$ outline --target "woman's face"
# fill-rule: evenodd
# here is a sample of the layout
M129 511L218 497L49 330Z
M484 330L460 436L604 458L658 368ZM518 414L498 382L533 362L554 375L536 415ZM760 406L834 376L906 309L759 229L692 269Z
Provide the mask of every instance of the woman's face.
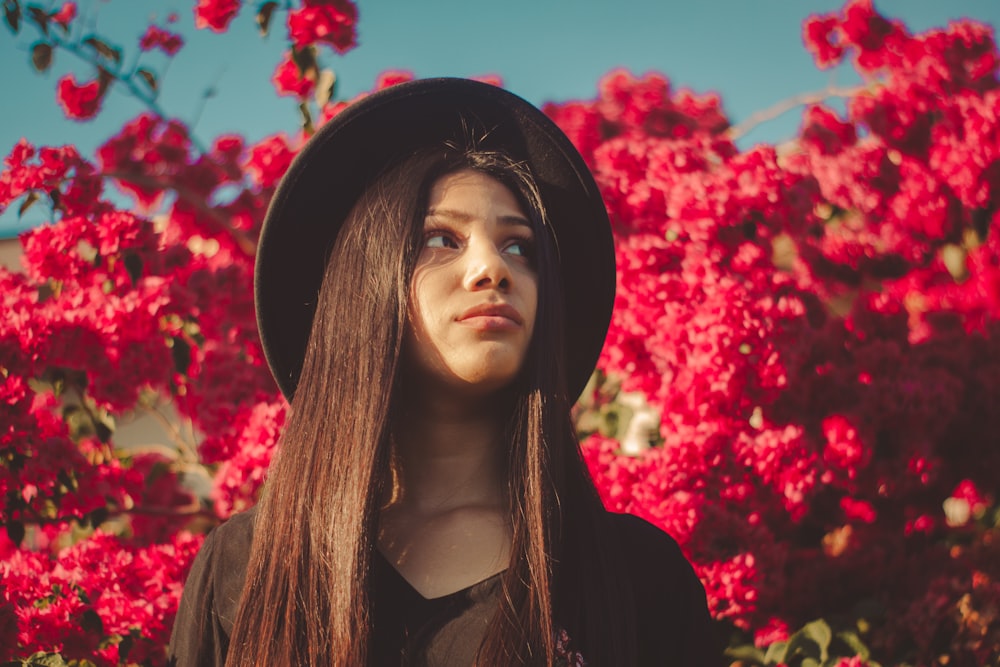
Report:
M512 191L491 177L473 170L464 170L441 177L431 188L422 244L410 288L406 351L408 362L424 382L481 394L499 389L510 383L520 370L531 341L538 300L537 279L533 255L535 233Z

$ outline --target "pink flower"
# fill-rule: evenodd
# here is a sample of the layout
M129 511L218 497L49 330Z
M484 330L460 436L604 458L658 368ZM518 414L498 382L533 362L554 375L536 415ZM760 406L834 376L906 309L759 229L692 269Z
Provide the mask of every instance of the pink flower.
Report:
M850 521L859 521L863 523L872 523L876 520L877 515L872 505L866 501L845 497L841 498L840 505L846 518Z
M59 11L50 15L51 20L65 29L68 29L69 23L76 17L77 11L77 7L75 2L70 1L64 2Z
M297 97L301 100L308 98L315 88L316 82L313 74L308 73L304 76L290 54L286 52L282 60L276 68L271 80L279 95Z
M834 155L855 144L857 139L856 130L852 124L841 121L832 110L820 105L815 105L808 108L803 119L803 128L801 134L801 140L803 144L818 151L821 155Z
M843 55L844 50L842 45L837 42L839 35L839 23L836 16L813 16L805 21L803 39L808 50L813 53L818 67L825 69L839 63Z
M60 79L57 88L57 100L67 117L76 120L85 120L94 116L100 108L104 92L100 82L96 79L83 84L78 84L74 74L70 73Z
M160 49L168 55L174 56L183 45L184 41L181 35L164 30L154 25L150 25L140 40L140 49L144 51L148 51L156 48Z
M414 79L414 74L408 70L386 70L378 74L373 90L374 91L382 90L397 84L407 82Z
M303 7L289 11L287 22L289 35L296 49L301 49L311 44L324 43L331 45L337 53L343 54L356 46L356 27L358 15L357 7L352 0L303 0Z
M281 133L262 140L251 148L246 167L255 177L262 189L275 187L278 181L287 169L295 153L289 145L287 137Z
M241 4L240 0L199 0L194 10L196 28L200 29L209 28L215 32L225 32L228 28L229 24L239 10Z
M849 477L854 477L859 469L866 465L870 456L870 450L866 448L859 435L857 430L846 417L839 415L833 415L823 420L823 430L826 440L823 456L825 461L832 466L847 471Z

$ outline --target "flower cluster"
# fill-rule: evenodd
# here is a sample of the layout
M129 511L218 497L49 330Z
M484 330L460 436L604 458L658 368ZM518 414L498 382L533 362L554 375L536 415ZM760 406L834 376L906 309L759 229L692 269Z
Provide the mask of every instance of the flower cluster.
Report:
M175 55L183 45L184 41L181 35L169 31L154 25L149 25L147 30L140 39L140 49L143 51L149 51L155 49L159 49L170 56Z
M66 75L60 79L57 88L57 101L62 108L67 117L76 120L85 120L94 116L100 109L106 87L100 80L96 79L82 83L77 82L75 75L71 73Z
M101 665L164 663L166 645L186 574L202 540L186 532L176 533L166 543L145 547L135 547L110 534L98 531L86 539L63 549L30 550L18 547L0 536L0 599L4 604L0 609L0 658L6 660L37 651L59 651L65 659L89 660Z
M67 1L62 4L61 8L50 16L51 21L59 25L67 30L69 25L77 15L77 7L75 2Z
M302 0L302 6L289 12L287 23L289 36L296 50L315 44L328 44L338 53L342 54L356 46L356 26L358 15L357 8L352 0Z
M591 435L583 451L609 509L641 514L670 532L685 547L704 583L714 616L749 630L794 626L822 614L851 614L860 600L876 600L884 617L908 619L882 625L872 644L890 660L947 653L979 665L990 641L948 640L966 596L973 596L970 569L992 581L997 570L948 545L958 538L992 544L988 510L997 494L993 415L1000 407L997 310L1000 217L991 203L998 179L997 51L988 29L966 22L914 36L861 0L849 3L842 12L808 20L804 39L822 67L853 54L855 66L873 82L848 100L846 117L818 104L806 109L798 140L780 148L736 149L716 98L672 91L663 76L614 73L603 80L598 99L546 108L587 157L615 224L619 278L615 313L600 365L613 381L589 399L603 411L613 407L607 388L639 393L662 418L656 446L637 456L624 456L611 432ZM920 606L918 582L932 575L944 581L936 604ZM991 620L980 628L984 637L995 631Z
M239 11L241 4L240 0L198 0L194 10L195 26L200 29L208 28L215 32L225 32L228 28L230 23Z
M841 11L807 20L803 38L821 68L849 60L869 83L849 97L843 113L823 105L808 106L794 142L740 150L718 97L673 89L665 76L613 72L602 80L595 100L546 106L592 167L613 220L619 274L615 313L600 362L602 381L582 403L583 454L607 507L647 518L677 538L705 585L712 614L760 646L793 641L792 629L824 615L861 621L880 664L931 664L944 654L955 664L988 664L1000 658L1000 532L997 527L1000 409L1000 104L997 49L989 28L968 21L916 35L876 12L869 0L852 0ZM275 134L252 144L224 134L200 151L184 124L143 113L84 160L73 147L37 149L23 140L7 155L0 177L0 208L48 206L51 222L23 235L23 272L0 271L0 510L9 536L0 540L0 662L43 650L104 664L159 664L185 574L204 530L255 502L288 411L269 375L256 332L251 294L253 251L266 206L304 137ZM303 0L287 12L290 53L273 77L278 90L305 102L320 84L318 46L342 52L355 44L357 9L349 0ZM78 83L71 75L59 84L61 105L76 118L94 114L107 82ZM640 414L661 416L649 444L622 451L623 426L588 416ZM165 421L163 445L121 445L117 425L140 415ZM197 0L196 25L224 32L242 5L239 0ZM172 54L174 34L151 26L139 46ZM330 119L353 101L318 101L316 126ZM413 78L409 72L386 72L374 90ZM559 636L559 660L578 665L581 659ZM125 209L104 195L110 182L131 201ZM50 20L71 22L75 7L69 2ZM860 654L838 660L841 667L869 664Z
M314 69L303 72L293 58L292 54L288 51L276 68L272 78L272 82L278 94L282 96L293 96L303 100L307 98L313 93L316 83L316 74Z

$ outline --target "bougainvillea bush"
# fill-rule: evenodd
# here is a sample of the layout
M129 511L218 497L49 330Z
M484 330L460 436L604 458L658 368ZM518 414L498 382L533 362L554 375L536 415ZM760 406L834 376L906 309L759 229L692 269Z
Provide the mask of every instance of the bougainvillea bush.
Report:
M608 508L644 516L677 537L706 586L712 613L730 638L730 657L746 665L985 665L1000 662L1000 214L1000 59L991 29L970 20L916 35L857 0L836 13L807 20L802 35L819 68L850 62L863 81L836 105L819 102L803 107L801 129L791 141L742 150L719 98L671 88L665 75L612 72L601 81L595 99L545 107L582 151L601 186L615 227L619 272L616 311L598 373L576 409L584 452ZM301 101L301 135L276 134L252 145L233 133L201 146L185 125L158 112L152 67L122 68L122 47L75 29L76 5L69 1L52 11L10 0L2 6L9 29L38 31L31 62L44 70L61 48L88 54L94 71L67 75L56 86L56 99L70 118L86 119L99 112L109 88L120 85L151 104L89 157L71 147L14 146L0 175L0 209L48 206L51 222L23 235L23 272L0 271L0 488L5 535L0 536L0 661L86 660L96 665L161 664L183 580L205 532L255 501L287 410L264 364L253 319L251 280L256 235L274 186L308 135L351 102L331 98L332 77L320 63L353 47L358 13L350 0L265 1L254 9L264 32L284 21L289 50L271 76L277 92ZM134 49L169 58L185 44L168 19L147 29ZM225 32L241 2L197 0L194 9L197 27ZM121 446L118 424L141 417L162 424L163 443ZM410 79L406 72L389 72L372 89Z

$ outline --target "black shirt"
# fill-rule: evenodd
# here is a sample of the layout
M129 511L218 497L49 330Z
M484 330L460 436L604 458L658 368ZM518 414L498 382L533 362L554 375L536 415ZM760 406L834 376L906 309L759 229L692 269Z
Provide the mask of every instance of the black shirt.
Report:
M408 667L422 667L434 665L471 665L497 605L497 597L503 573L499 573L456 592L432 599L424 598L380 553L376 552L373 566L371 583L372 591L373 635L371 642L371 660L374 665L404 665Z
M627 514L607 514L606 539L616 539L630 559L623 577L631 586L635 604L638 662L640 666L713 667L721 663L701 584L673 539L642 519ZM495 609L502 574L498 574L454 593L433 599L423 598L380 553L375 555L371 577L373 631L370 662L374 666L437 667L470 667ZM190 571L174 627L168 653L176 667L223 667L247 567L255 512L251 511L233 517L209 534Z

